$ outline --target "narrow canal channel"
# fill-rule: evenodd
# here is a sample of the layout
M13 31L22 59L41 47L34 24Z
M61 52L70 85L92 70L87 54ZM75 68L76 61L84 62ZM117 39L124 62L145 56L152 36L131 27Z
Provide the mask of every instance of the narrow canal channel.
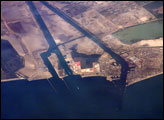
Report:
M121 110L116 112L112 108L117 101L109 100L115 95L111 96L107 91L107 87L110 87L109 81L102 77L101 79L90 78L89 83L87 77L87 84L85 84L86 88L82 88L81 92L85 90L83 99L80 98L79 104L73 97L71 100L70 96L65 96L59 97L51 88L46 80L35 80L30 82L26 80L6 82L1 82L2 86L1 91L2 103L1 101L2 106L1 119L11 119L9 118L19 119L25 118L26 119L39 119L37 118L46 119L58 119L64 118L69 119L82 118L87 119L91 118L102 119L102 118L106 119L110 119L114 118L115 119L120 118L124 119L130 118L134 119L139 118L143 119L144 118L159 118L159 119L163 118L163 92L161 92L163 88L163 74L149 79L153 79L151 80L141 81L141 82L128 86L125 93L123 106ZM46 52L40 54L45 64L48 68L53 76L53 79L57 79L59 78L56 72L48 59L48 55L49 57L55 51L53 50L54 46ZM126 73L122 71L122 79L127 80L123 76L126 77ZM119 57L115 59L122 59L114 53L113 57ZM123 67L125 61L122 62L120 61ZM126 67L121 69L123 70L127 70ZM97 82L94 80L98 80ZM54 43L51 44L54 45Z
M62 55L62 54L56 44L53 38L44 22L39 13L34 5L32 1L27 1L26 3L28 4L33 15L39 25L40 29L42 30L43 34L45 37L49 45L49 50L48 48L47 54L51 54L51 53L55 52L58 58L60 63L63 67L66 73L66 74L71 75L73 74L71 70L68 66L63 56ZM52 73L50 70L52 69L49 69L50 73ZM46 63L45 61L44 63Z
M122 67L121 68L121 72L120 79L122 86L121 86L123 90L123 92L125 87L127 75L129 68L128 63L120 56L114 52L109 48L104 45L94 34L87 30L86 30L80 26L79 25L78 23L64 13L57 8L55 6L55 8L48 3L49 2L41 1L41 3L47 7L52 11L62 18L63 19L74 27L82 33L89 38L98 45L106 52L110 54L113 58L113 60L114 58L119 65L120 63Z
M68 76L67 79L71 78L73 80L72 81L69 87L73 89L71 90L74 91L76 95L76 91L78 90L75 90L76 88L73 82L74 81L73 79L76 79L75 75L73 78L73 74L71 70L68 66L65 60L55 42L49 31L33 3L30 1L31 2L27 2L27 3L29 6L32 13L40 27L49 45L49 48L47 52L43 53L41 53L41 56L44 62L44 63L48 68L54 79L58 79L58 77L54 69L48 60L48 58L46 57L50 56L51 53L55 52L60 62L60 63L63 67L65 71ZM118 92L120 93L118 94L120 99L119 102L119 108L121 108L121 102L123 95L126 83L127 72L129 69L129 67L127 63L122 57L115 53L109 48L104 45L94 34L82 28L75 22L74 21L59 10L47 4L49 3L46 2L41 2L44 4L54 12L81 32L86 36L89 38L101 47L104 51L108 53L115 59L118 64L121 64L122 68L121 69L120 82L118 87L122 90Z

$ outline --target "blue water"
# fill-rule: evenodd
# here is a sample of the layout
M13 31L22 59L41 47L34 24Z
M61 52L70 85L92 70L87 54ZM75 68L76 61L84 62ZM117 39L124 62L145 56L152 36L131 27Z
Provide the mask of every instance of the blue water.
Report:
M163 74L156 76L142 81L138 82L127 87L126 92L124 98L123 108L122 110L123 118L159 118L163 118Z
M79 93L79 98L74 97L68 94L63 95L55 93L54 91L48 83L47 80L40 80L29 82L25 80L19 81L5 82L1 83L1 118L162 118L163 116L163 74L145 80L134 84L127 87L124 95L123 104L121 111L115 111L115 107L116 101L115 96L111 93L107 87L108 83L103 80L85 79L84 86Z
M81 79L75 76L70 75L65 79L71 89L70 90L66 88L62 80L55 76L48 80L52 81L57 91L53 89L50 85L47 80L38 80L29 82L25 80L8 82L1 83L1 95L2 99L1 103L2 107L1 117L4 118L161 118L161 108L153 103L160 103L161 106L161 101L154 101L157 99L149 99L149 96L160 95L156 97L161 96L161 88L163 88L162 84L158 83L161 79L160 77L155 78L155 81L147 80L149 82L143 84L135 88L135 87L130 88L130 85L126 90L123 105L121 110L118 109L122 100L121 91L110 82L103 77L90 77ZM125 82L127 73L128 66L124 60L118 55L102 44L95 36L79 27L78 25L67 18L58 11L57 11L59 15L65 18L69 22L95 42L112 56L116 61L122 65L121 74L121 83L120 87L123 86L122 83ZM41 54L42 57L50 72L51 72L53 68L47 60L47 55ZM139 100L141 101L136 107L134 103L139 99L132 99L134 95L146 99ZM53 39L47 38L49 33L45 33L45 38L51 43ZM138 92L134 91L144 87L144 91L142 88L141 90L146 93L141 94L141 91ZM145 103L149 103L146 108L148 109L143 108L142 102ZM46 25L43 29L43 34L46 29ZM157 82L158 86L153 86L157 84L154 84L153 82ZM42 30L43 20L41 24L41 28ZM78 85L79 90L75 89ZM153 108L154 111L149 111ZM61 52L59 50L56 54ZM143 114L141 116L140 110ZM144 97L148 94L147 98ZM37 20L40 17L36 17ZM52 46L55 46L54 42ZM60 56L59 59L63 59ZM55 71L51 74L55 74ZM140 111L135 112L139 109ZM49 47L52 49L54 47ZM138 85L136 83L134 86ZM149 100L151 102L146 102ZM37 21L41 22L40 20ZM148 83L152 82L151 84Z

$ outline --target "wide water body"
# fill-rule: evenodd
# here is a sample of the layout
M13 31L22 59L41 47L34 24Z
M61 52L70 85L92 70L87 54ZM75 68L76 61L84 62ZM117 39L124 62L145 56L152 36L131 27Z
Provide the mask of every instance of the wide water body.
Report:
M122 30L118 31L112 34L116 37L122 42L126 44L131 44L137 42L141 40L156 39L156 38L163 37L163 20L159 20L161 21L157 21L149 22L144 24L138 25L131 27L126 28Z
M83 88L84 93L83 98L78 104L76 99L69 99L68 100L69 96L64 96L60 97L55 94L53 90L48 83L47 80L38 80L30 82L24 80L20 81L16 81L8 82L1 83L1 118L60 118L162 118L163 116L163 74L145 80L134 84L127 87L125 93L123 101L123 106L121 111L116 112L112 112L111 109L114 104L111 98L115 97L114 96L106 94L105 89L106 83L104 84L99 81L93 81L93 84L90 79L86 84L87 86ZM91 100L93 102L87 102ZM98 92L94 92L95 90Z

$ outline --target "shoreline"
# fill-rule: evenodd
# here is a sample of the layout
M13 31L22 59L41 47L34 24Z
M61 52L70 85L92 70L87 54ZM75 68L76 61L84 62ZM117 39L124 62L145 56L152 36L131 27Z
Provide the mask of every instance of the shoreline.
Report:
M154 47L163 46L163 37L159 37L161 38L156 39L142 40L135 43L131 44L131 46L138 47ZM144 46L145 45L147 46Z
M131 82L130 83L126 85L126 87L138 82L143 81L143 80L151 78L162 74L164 73L162 72L152 75L150 75L141 79L136 79L135 81Z
M163 18L159 19L157 19L148 21L140 24L135 24L137 25L130 26L123 28L119 29L116 31L110 34L112 34L113 35L118 32L122 31L129 28L134 27L145 24L153 22L158 22L163 21Z
M161 21L163 25L163 19L157 19L159 20L151 21L141 24L139 24L127 27L116 31L110 34L113 36L118 39L121 43L123 43L127 45L132 45L137 43L138 42L145 40L146 41L147 40L151 40L163 38L163 35L160 35L159 33L158 37L154 37L156 36L149 38L150 37L146 38L142 38L141 36L141 39L134 38L136 37L129 39L128 37L127 41L125 41L119 38L118 36L122 36L123 35L119 35L119 33L125 31L126 29L126 31L130 29L128 28L130 28L134 29L132 28L136 29L134 27L140 26L146 24L159 23L160 22L161 24Z

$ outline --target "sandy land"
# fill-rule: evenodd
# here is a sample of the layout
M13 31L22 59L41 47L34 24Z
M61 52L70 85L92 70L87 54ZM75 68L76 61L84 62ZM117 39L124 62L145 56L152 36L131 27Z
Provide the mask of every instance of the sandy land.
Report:
M134 46L138 47L143 46L154 47L159 46L163 46L163 38L158 38L160 39L147 40L143 40L133 44L131 45Z

